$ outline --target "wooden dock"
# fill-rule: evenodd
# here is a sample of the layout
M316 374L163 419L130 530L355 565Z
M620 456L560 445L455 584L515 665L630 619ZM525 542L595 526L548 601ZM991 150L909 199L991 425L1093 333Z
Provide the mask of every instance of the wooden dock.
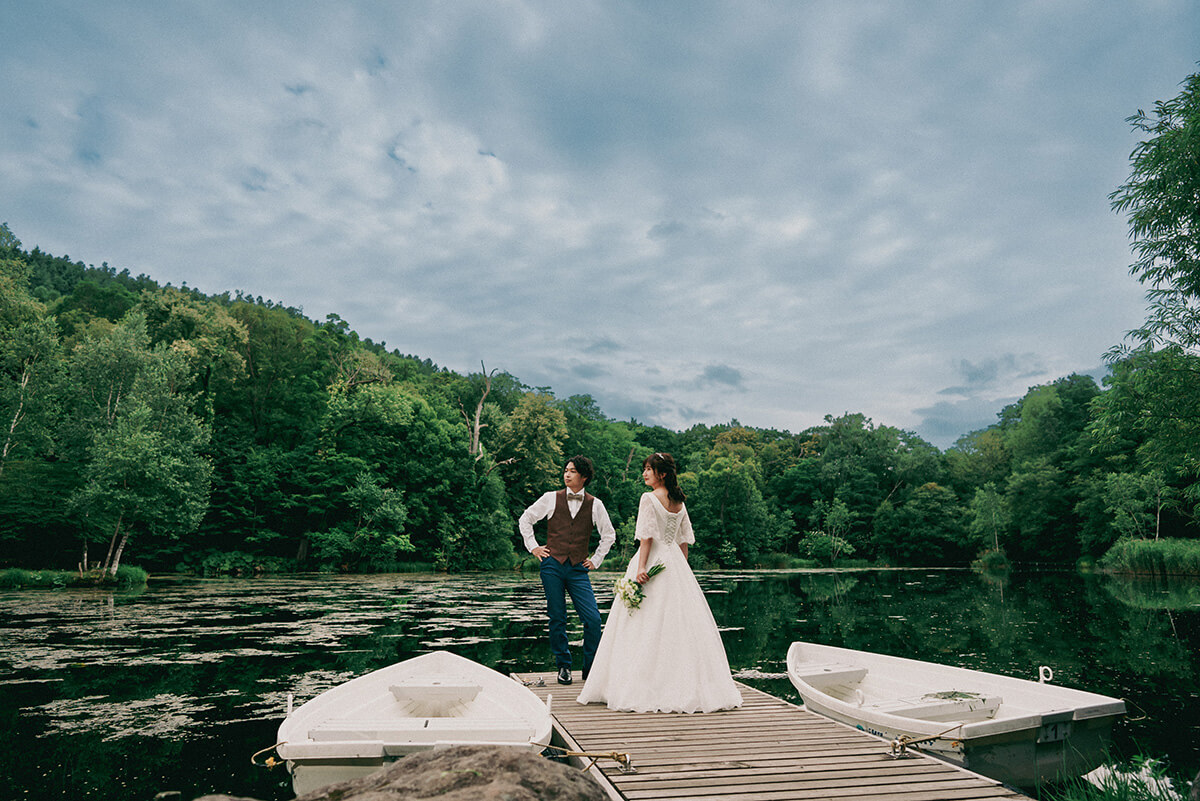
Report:
M700 715L614 712L599 704L581 705L575 701L583 681L577 671L573 685L557 685L554 673L514 674L542 698L551 695L556 737L568 748L582 752L628 752L636 772L624 773L615 761L601 759L590 771L613 799L665 801L694 798L703 801L773 801L853 798L874 801L961 801L965 799L1030 800L1025 796L997 782L921 753L899 759L891 758L887 741L809 712L800 707L739 683L744 705L740 709Z

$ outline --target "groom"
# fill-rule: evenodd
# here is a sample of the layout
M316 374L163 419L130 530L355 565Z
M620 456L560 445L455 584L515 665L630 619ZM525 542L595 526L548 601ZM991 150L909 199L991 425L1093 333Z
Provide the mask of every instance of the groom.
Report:
M615 540L615 532L603 503L584 490L594 475L593 463L586 456L574 456L566 464L563 475L565 489L544 494L519 516L518 526L526 547L540 562L540 575L546 595L550 644L556 660L559 684L572 684L572 661L566 629L566 594L570 594L573 605L583 624L583 679L587 679L601 635L601 619L587 572L598 567ZM535 523L548 517L546 545L538 545L533 528ZM600 540L596 550L589 559L587 553L593 527L599 531Z

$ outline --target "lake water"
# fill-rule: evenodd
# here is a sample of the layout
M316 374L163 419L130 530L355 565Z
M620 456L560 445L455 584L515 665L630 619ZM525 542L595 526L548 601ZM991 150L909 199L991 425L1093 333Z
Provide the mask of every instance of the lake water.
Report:
M272 801L292 798L288 774L250 766L251 754L272 744L290 692L298 703L348 679L429 650L447 649L504 672L553 669L545 637L544 600L535 574L303 576L216 580L155 577L146 589L131 593L68 590L0 592L0 723L11 739L0 752L0 797L16 799L114 798L150 801L159 791L178 790L186 800L215 791ZM1200 769L1200 584L1124 580L1069 572L1016 574L1004 581L951 569L708 573L699 576L723 635L731 666L743 682L799 703L789 681L760 674L783 674L787 646L800 639L935 661L1034 679L1039 665L1052 666L1056 682L1127 699L1131 716L1117 727L1117 754L1166 757L1173 772L1190 775ZM613 573L593 576L602 611L609 606Z

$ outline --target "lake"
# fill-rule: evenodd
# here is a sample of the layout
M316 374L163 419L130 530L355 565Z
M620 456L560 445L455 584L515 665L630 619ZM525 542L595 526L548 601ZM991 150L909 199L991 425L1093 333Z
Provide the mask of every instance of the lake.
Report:
M117 798L150 801L159 791L179 790L185 799L216 792L273 800L293 798L286 771L251 767L251 754L272 744L290 692L298 704L350 678L430 650L447 649L504 672L553 669L545 635L544 600L536 574L507 573L472 575L293 576L244 579L153 578L146 588L130 593L72 590L0 591L0 719L13 740L0 753L0 797L16 799ZM1117 728L1117 756L1165 756L1172 770L1189 776L1200 769L1200 582L1134 580L1064 572L1016 573L1002 581L965 570L897 570L701 572L700 576L736 674L747 684L799 703L783 673L787 646L798 639L887 653L1036 679L1039 664L1051 666L1057 683L1127 699L1131 714ZM614 572L593 576L602 611L609 607Z

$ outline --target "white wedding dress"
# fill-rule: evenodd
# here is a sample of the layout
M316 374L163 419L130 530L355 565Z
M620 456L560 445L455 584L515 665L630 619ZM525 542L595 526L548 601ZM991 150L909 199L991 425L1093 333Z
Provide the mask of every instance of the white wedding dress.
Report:
M653 712L707 712L738 707L743 702L731 675L720 634L702 591L678 543L696 541L686 508L671 514L650 491L641 497L636 526L636 538L652 540L647 567L661 562L666 568L643 586L644 596L638 609L629 610L621 598L615 595L589 676L577 699L581 703L601 702L618 711ZM635 552L623 576L632 580L637 574L638 556Z

